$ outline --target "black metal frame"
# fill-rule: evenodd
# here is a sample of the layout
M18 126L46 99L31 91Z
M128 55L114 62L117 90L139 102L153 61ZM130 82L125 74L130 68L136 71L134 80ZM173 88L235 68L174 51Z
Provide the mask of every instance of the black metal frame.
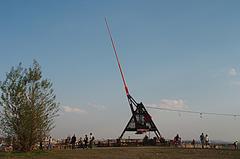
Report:
M134 99L129 93L127 96L130 107L131 108L132 116L127 124L120 137L118 138L121 139L126 131L135 131L137 135L138 134L141 134L145 132L153 131L158 139L160 140L162 137L159 131L153 121L151 117L147 111L143 103L137 103ZM134 110L134 106L136 107Z

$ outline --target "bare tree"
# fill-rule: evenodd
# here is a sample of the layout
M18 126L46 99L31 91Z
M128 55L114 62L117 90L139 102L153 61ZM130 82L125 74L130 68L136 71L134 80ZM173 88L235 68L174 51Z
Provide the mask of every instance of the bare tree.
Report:
M6 74L6 80L0 83L1 96L0 101L0 106L2 106L0 121L1 126L0 128L4 135L12 138L14 142L15 148L24 151L31 151L36 143L41 141L52 129L54 126L54 119L58 114L59 109L59 105L56 101L56 97L54 91L52 87L52 83L47 79L42 79L42 74L40 66L37 61L33 60L33 65L29 68L23 68L21 63L15 68L13 67L10 72Z

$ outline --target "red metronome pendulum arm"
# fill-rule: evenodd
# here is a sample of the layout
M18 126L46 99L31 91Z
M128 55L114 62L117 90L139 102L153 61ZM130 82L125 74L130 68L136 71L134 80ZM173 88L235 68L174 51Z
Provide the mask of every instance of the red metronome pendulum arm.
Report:
M124 76L120 63L116 49L113 39L111 33L110 29L107 22L107 20L105 17L105 21L107 28L111 41L114 52L117 60L118 65L121 75L125 89L127 97L128 95L129 97L129 93L128 89Z

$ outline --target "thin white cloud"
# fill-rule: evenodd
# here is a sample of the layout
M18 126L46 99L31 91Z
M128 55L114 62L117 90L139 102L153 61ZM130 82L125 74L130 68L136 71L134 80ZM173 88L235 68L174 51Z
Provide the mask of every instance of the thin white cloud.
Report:
M159 104L150 104L150 106L162 108L172 109L176 109L181 110L188 109L188 107L185 103L184 100L180 99L162 99Z
M71 113L79 113L83 114L88 113L84 110L76 107L65 106L64 107L63 106L64 112Z
M236 76L238 74L235 68L231 68L231 70L230 68L228 72L229 76Z

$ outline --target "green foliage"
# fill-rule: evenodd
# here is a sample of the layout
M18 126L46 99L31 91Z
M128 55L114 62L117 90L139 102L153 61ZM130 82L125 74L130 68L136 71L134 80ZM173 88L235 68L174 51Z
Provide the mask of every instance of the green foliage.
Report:
M6 74L6 80L0 83L1 96L0 101L0 106L2 106L2 110L0 119L1 125L0 129L1 129L5 136L12 137L14 146L14 148L19 149L22 151L28 151L32 150L34 145L38 142L42 140L50 131L54 126L54 118L58 115L59 105L55 102L56 97L50 81L46 79L42 79L42 74L41 69L39 64L34 59L33 66L27 69L23 68L21 63L15 68L13 67L10 72Z

